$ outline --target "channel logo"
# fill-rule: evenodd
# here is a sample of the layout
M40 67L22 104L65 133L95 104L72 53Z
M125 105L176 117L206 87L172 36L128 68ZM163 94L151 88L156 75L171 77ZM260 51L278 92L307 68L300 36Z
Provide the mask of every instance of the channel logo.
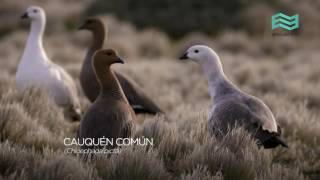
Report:
M273 15L272 18L272 30L279 28L281 28L285 29L289 31L295 30L295 29L299 28L299 16L298 14L291 16L289 16L280 12L278 13Z

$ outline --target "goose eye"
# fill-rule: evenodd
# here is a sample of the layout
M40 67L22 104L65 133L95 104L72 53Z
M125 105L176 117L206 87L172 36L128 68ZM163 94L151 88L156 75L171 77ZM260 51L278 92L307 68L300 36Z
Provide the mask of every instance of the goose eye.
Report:
M36 13L39 11L35 9L34 8L33 12Z
M198 50L193 51L196 53L197 53L200 51Z
M108 52L107 55L110 56L113 54L110 52Z

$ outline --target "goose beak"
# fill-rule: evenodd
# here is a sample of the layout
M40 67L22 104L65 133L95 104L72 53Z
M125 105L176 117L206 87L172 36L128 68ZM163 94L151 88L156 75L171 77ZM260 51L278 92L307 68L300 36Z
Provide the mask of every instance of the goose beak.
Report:
M183 60L189 59L188 54L187 52L185 53L178 59Z
M124 64L124 61L120 58L118 58L116 62L117 63Z
M28 13L26 11L21 17L21 19L25 19L29 18Z

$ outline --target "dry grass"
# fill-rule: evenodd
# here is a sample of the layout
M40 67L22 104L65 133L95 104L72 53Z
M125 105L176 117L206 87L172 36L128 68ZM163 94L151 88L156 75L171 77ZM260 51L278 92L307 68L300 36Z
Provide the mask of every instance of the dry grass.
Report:
M207 179L320 179L320 97L319 48L318 40L307 39L300 37L281 37L254 39L240 32L226 32L214 39L196 34L190 36L179 42L171 42L160 32L153 30L138 32L129 24L119 22L114 18L109 18L110 27L108 45L117 48L127 61L125 65L116 65L115 68L136 80L167 113L167 117L138 116L139 124L134 136L154 138L154 147L125 147L119 155L100 155L90 158L64 153L63 138L75 136L79 124L70 122L64 118L62 112L47 98L46 93L33 88L21 95L15 91L14 76L27 35L26 31L13 31L0 40L0 179L143 179L180 179L184 180ZM220 56L227 76L243 90L261 98L269 105L283 129L283 135L290 148L286 149L280 148L272 150L258 149L252 139L241 129L233 130L221 143L207 133L207 113L210 102L206 82L199 67L191 62L179 62L174 56L189 44L202 42L210 44ZM57 31L45 36L45 46L50 57L69 71L77 79L89 37L86 33ZM85 108L90 104L81 94L81 101Z

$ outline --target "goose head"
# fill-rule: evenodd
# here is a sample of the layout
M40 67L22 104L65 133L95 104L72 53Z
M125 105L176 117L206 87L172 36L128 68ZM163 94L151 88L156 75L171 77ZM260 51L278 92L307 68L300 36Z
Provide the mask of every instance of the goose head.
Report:
M41 21L45 19L45 13L43 9L41 7L37 6L32 6L28 7L26 11L22 14L21 18L24 19L28 19L32 21L38 21L36 20L40 21L39 20Z

